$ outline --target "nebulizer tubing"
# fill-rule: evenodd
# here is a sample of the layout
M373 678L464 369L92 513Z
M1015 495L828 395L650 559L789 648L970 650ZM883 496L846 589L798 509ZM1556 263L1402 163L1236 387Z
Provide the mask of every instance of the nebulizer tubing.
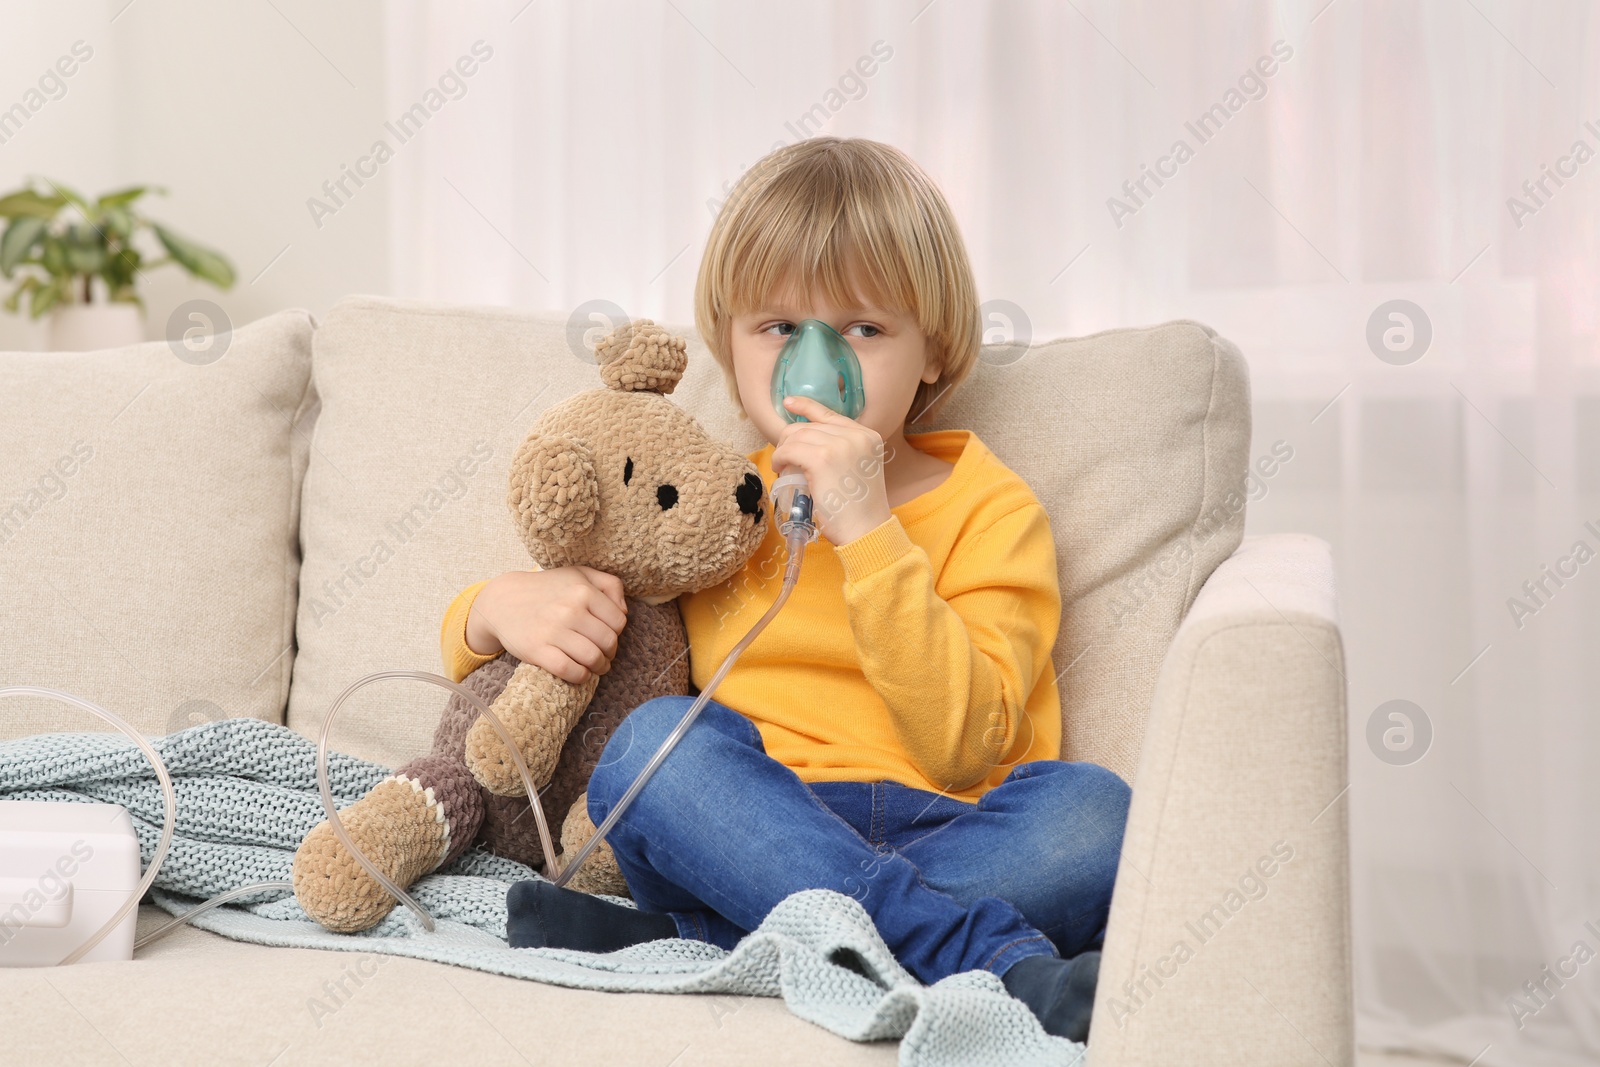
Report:
M781 609L797 581L806 545L817 538L809 484L802 471L794 470L775 478L771 491L775 521L789 548L782 589L771 606L729 653L695 701L590 837L553 880L558 887L565 885L618 820L692 724L741 653ZM772 387L773 408L789 422L808 420L787 410L782 402L789 395L806 395L853 419L865 408L865 394L859 362L847 341L828 324L813 318L801 322L782 348L774 368Z

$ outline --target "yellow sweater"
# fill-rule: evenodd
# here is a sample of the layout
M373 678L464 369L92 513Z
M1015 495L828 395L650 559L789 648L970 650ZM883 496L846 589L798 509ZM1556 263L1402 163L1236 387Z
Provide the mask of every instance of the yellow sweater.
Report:
M807 782L886 779L974 803L1021 761L1060 758L1061 708L1051 656L1062 613L1054 541L1046 511L1023 480L1000 461L971 430L907 434L909 444L954 465L943 484L890 510L891 519L846 545L836 546L820 535L806 549L798 581L782 609L743 653L711 697L754 721L768 753ZM731 650L777 599L788 549L771 523L766 539L741 572L719 586L679 598L689 640L691 681L698 693ZM459 593L446 612L440 637L446 675L457 681L491 658L474 654L465 642L465 622L482 581ZM750 455L768 489L774 481L770 445Z

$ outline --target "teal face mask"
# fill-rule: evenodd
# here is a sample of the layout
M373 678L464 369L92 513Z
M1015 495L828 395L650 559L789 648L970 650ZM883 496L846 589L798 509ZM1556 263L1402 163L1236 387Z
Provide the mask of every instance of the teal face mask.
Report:
M772 378L772 401L775 410L789 422L809 421L804 416L787 410L782 402L791 395L808 397L853 420L864 410L865 396L860 364L848 341L828 324L813 318L801 321L780 351Z

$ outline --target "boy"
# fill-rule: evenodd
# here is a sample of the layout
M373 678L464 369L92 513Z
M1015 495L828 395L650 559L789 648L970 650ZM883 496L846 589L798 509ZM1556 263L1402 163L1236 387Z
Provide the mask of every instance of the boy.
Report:
M818 531L787 604L737 661L690 729L608 835L638 910L539 881L520 882L507 893L511 944L609 951L646 940L682 936L732 948L780 899L802 888L832 888L860 900L898 960L927 985L961 970L988 968L1057 1035L1085 1041L1130 790L1114 773L1091 763L1060 761L1060 703L1050 657L1061 613L1054 543L1046 513L1030 489L968 430L905 435L905 423L928 420L972 369L981 342L975 288L960 231L940 191L903 152L869 140L818 137L774 151L744 175L714 224L696 286L696 325L724 371L732 399L772 443L751 456L769 490L776 473L799 467L809 479ZM627 613L620 580L590 567L510 572L462 591L447 611L440 636L447 674L457 680L505 649L576 684L608 669ZM680 598L697 692L777 596L786 548L775 524L744 570L722 586ZM807 422L788 423L770 402L771 374L785 337L806 318L819 318L846 336L861 364L867 407L853 421L806 397L784 402ZM598 825L694 700L665 696L635 708L609 741L588 786L588 814Z

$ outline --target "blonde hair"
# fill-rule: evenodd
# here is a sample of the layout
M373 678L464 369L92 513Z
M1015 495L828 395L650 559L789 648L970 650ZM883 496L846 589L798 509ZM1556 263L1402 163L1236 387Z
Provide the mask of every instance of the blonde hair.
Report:
M696 327L723 371L729 394L746 419L732 365L731 318L760 306L785 285L805 293L819 290L835 305L848 306L863 298L892 311L915 316L939 375L933 383L919 382L906 422L931 422L975 365L981 345L981 322L971 266L955 218L939 189L914 161L896 147L866 139L819 136L777 149L758 161L739 179L713 224L698 274L695 298ZM852 292L851 267L859 268L858 282L866 292Z

